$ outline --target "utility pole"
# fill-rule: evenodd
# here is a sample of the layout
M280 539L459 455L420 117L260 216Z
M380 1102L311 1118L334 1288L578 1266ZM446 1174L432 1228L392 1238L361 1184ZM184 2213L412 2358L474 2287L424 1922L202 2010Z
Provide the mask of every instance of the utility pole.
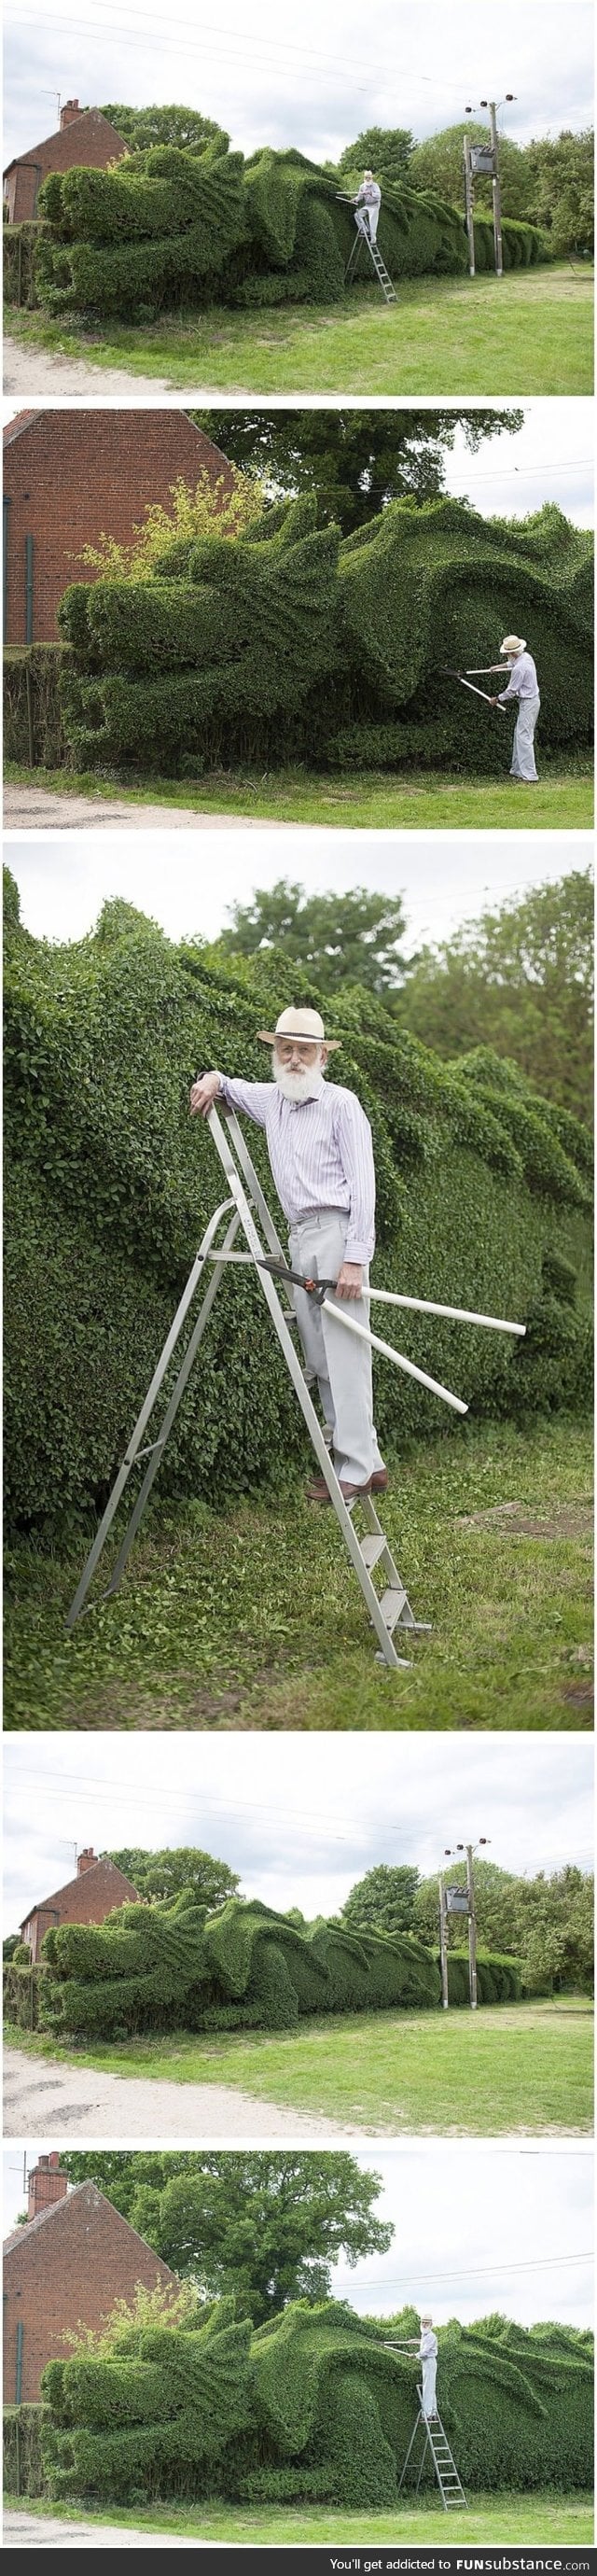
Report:
M447 1940L446 1910L445 1901L445 1882L443 1874L440 1874L439 1881L440 1956L442 1991L442 2006L445 2011L449 2006L448 1977Z
M471 148L468 134L464 134L463 141L465 194L465 213L469 252L469 273L472 279L475 275L474 209L473 204L473 192L471 158Z
M473 2012L477 2007L476 1925L473 1862L473 1846L469 1844L466 1848L467 1884L469 1903L468 1926L469 1956L469 1985L470 2005Z
M502 212L499 166L499 142L497 122L497 109L503 103L513 103L517 94L506 93L505 102L482 99L479 104L489 112L490 135L490 146L486 156L477 153L473 164L468 136L464 137L465 180L467 230L469 241L469 258L470 274L474 275L473 189L472 185L473 167L485 168L492 181L493 218L495 269L496 276L502 278L503 272ZM466 114L472 114L472 108L467 105Z
M466 1861L466 1897L459 1898L455 1890L449 1891L447 1901L444 1874L440 1875L440 1951L442 1958L442 2001L447 2005L447 1959L444 1985L444 1960L442 1944L446 1947L446 1915L448 1910L466 1912L468 1917L469 1989L470 2009L477 2010L477 1933L475 1907L474 1869L473 1865L475 1849L486 1849L489 1838L480 1836L478 1845L458 1843L452 1850L446 1847L445 1858L464 1853Z
M494 169L492 180L493 214L496 276L501 277L503 273L501 198L499 171L497 117L496 102L488 102L489 109L491 144L494 162Z

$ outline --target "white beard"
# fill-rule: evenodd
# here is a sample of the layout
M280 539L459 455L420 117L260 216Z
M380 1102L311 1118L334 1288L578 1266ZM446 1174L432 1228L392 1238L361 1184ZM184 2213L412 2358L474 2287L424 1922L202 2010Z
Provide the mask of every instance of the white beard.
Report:
M292 1073L280 1063L274 1051L272 1057L272 1065L273 1077L284 1098L297 1106L318 1095L321 1087L323 1071L321 1062L299 1073Z

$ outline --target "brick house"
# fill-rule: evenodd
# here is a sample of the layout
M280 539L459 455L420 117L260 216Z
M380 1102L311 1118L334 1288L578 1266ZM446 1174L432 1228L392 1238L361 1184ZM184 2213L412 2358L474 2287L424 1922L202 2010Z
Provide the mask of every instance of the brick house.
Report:
M150 2292L157 2286L176 2295L180 2285L172 2272L90 2180L70 2189L57 2154L41 2156L28 2181L28 2221L11 2232L4 2244L4 2404L34 2402L39 2398L41 2373L49 2359L69 2357L62 2336L84 2324L96 2332L108 2318L117 2299L133 2300L140 2283Z
M98 1859L90 1848L78 1854L76 1876L46 1899L30 1909L20 1928L22 1940L30 1945L33 1964L38 1961L45 1932L60 1923L102 1923L114 1909L127 1902L140 1902L138 1892L118 1867L107 1858Z
M151 502L170 506L172 487L179 477L193 490L205 470L213 486L221 481L223 498L234 489L233 467L213 443L180 408L84 408L79 407L20 411L4 431L4 642L13 645L57 640L56 609L68 583L97 579L95 571L79 561L82 547L98 545L104 533L127 545Z
M42 180L51 172L61 173L73 167L104 168L127 153L128 146L98 109L81 110L77 99L66 101L60 112L60 122L57 131L25 153L14 158L3 173L4 196L8 206L8 220L11 225L36 217L38 195Z

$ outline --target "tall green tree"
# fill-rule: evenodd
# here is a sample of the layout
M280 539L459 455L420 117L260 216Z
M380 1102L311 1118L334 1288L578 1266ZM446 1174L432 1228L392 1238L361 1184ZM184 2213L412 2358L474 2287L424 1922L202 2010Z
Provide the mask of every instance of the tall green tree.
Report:
M409 163L408 186L434 191L451 204L464 204L464 175L463 138L466 133L472 144L489 144L489 123L472 117L427 138L416 146ZM512 219L528 220L532 192L531 177L525 151L507 136L499 133L499 163L503 214ZM490 177L474 176L474 204L481 210L491 211L492 203L492 182Z
M407 970L401 947L405 926L402 898L378 895L358 886L345 894L306 895L301 885L282 878L269 889L256 889L248 903L236 902L231 909L230 925L222 931L216 948L227 956L253 957L270 951L295 963L298 977L317 983L323 993L335 993L348 983L358 983L367 990L381 995L400 986Z
M555 883L543 885L464 926L438 948L423 949L394 1004L401 1024L442 1056L455 1059L482 1044L516 1064L539 1093L586 1122L592 1117L594 949L592 873L589 868L575 869Z
M392 2224L379 2218L374 2208L382 2187L380 2174L361 2168L350 2154L262 2150L255 2152L124 2153L68 2152L63 2160L72 2182L91 2179L182 2279L194 2279L210 2296L235 2294L257 2325L277 2313L291 2300L302 2297L316 2302L330 2295L332 2268L342 2252L351 2268L368 2253L387 2251L393 2236Z
M474 1860L475 1906L479 1941L489 1949L516 1957L529 1990L543 1988L552 1980L556 1987L592 1991L594 1954L594 1885L592 1876L570 1863L548 1876L539 1872L532 1878L520 1877L484 1860ZM414 1929L428 1946L437 1945L439 1910L439 1879L437 1875L418 1883L414 1901ZM463 1920L455 1916L447 1918L448 1947L461 1948L463 1939ZM449 1879L455 1885L466 1885L466 1862L458 1859L449 1863Z
M392 408L388 411L342 408L271 411L245 405L241 410L194 410L189 415L243 472L263 479L274 494L292 497L306 491L317 496L319 524L338 523L345 535L374 519L389 502L406 495L421 504L445 490L445 459L460 425L472 454L488 439L517 433L523 424L523 410L511 407L469 409L466 405L428 410Z
M354 172L362 173L369 166L376 176L398 184L407 178L413 147L413 134L407 129L385 129L375 126L361 132L353 142L344 147L338 165L338 173L341 179Z
M203 153L209 144L219 142L223 151L227 148L230 138L221 126L197 111L180 105L159 106L155 105L140 109L120 103L105 105L100 111L116 129L131 151L140 151L156 144L167 144L198 154Z
M184 1890L191 1889L198 1905L205 1907L206 1912L218 1911L239 1889L239 1877L226 1863L195 1847L183 1847L152 1852L136 1847L127 1847L117 1851L112 1850L106 1856L130 1878L140 1896L153 1901L172 1901Z
M419 1880L418 1870L413 1866L379 1864L370 1869L352 1888L342 1910L342 1921L355 1930L379 1930L402 1933L415 1930L415 1901Z
M594 242L594 136L591 128L575 134L566 129L556 139L542 138L528 144L525 155L530 183L530 218L548 231L553 253L563 257L569 252L592 257Z

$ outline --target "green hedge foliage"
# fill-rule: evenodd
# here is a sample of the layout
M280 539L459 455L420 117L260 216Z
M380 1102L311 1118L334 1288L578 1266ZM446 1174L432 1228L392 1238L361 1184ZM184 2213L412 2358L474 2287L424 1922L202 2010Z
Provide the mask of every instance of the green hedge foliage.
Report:
M210 301L264 304L289 298L329 304L342 296L346 264L355 239L352 209L339 199L334 178L296 151L260 150L248 160L215 144L200 156L168 146L155 146L106 171L80 168L46 178L38 200L43 227L35 259L35 291L50 312L80 311L100 316L142 319L177 304L196 305ZM433 193L384 184L379 230L380 248L393 277L466 273L468 254L462 215ZM545 237L537 228L505 221L503 229L504 268L542 260L550 255ZM494 265L493 227L481 217L476 226L477 264L481 271ZM362 261L366 283L373 273Z
M66 948L35 940L17 926L13 891L8 917L5 981L5 1364L7 1528L51 1546L102 1510L209 1214L223 1196L223 1177L209 1132L188 1111L189 1086L197 1070L212 1064L262 1081L269 1062L254 1032L290 1001L321 1003L320 994L281 963L224 965L199 947L173 946L156 927L119 902L107 907L93 936ZM586 1404L591 1320L589 1178L573 1121L558 1136L550 1114L517 1075L480 1078L476 1060L448 1067L397 1028L385 1005L357 990L342 992L342 1053L335 1061L338 1080L357 1091L372 1122L377 1178L377 1283L528 1322L525 1341L404 1313L399 1341L409 1356L468 1400L474 1415L517 1415ZM208 1500L217 1508L235 1494L275 1483L276 1460L299 1469L307 1454L300 1413L256 1281L232 1270L223 1284L161 1470L159 1495ZM392 1443L454 1427L445 1407L379 1361L376 1400L380 1436ZM275 1198L263 1136L251 1127L247 1139L272 1206Z
M173 1905L125 1906L115 1911L101 1927L61 1924L45 1935L38 1987L39 2024L46 2030L113 2039L126 2032L169 2028L174 2010L186 2027L196 2029L241 2027L290 2028L308 2014L435 2008L440 2002L440 1967L431 1953L409 1936L369 1933L356 1936L338 1924L317 1920L313 1925L276 1913L258 1901L229 1900L219 1913L206 1919L185 1893ZM517 1992L516 1972L511 1962L490 1961L479 1970L480 2000L497 2001L509 1970L508 1993ZM16 1993L23 1969L7 1968L7 1998ZM458 1958L450 1972L454 2001L460 2001Z
M72 654L61 682L64 728L76 766L112 763L176 775L216 764L306 762L312 767L437 766L473 773L509 772L515 710L494 710L462 688L451 672L495 661L502 634L514 627L526 634L537 661L541 694L540 743L551 755L585 750L592 741L592 542L587 532L575 529L552 504L522 524L484 519L459 500L444 498L419 506L407 498L344 540L333 527L317 530L315 499L264 516L248 537L167 547L152 580L136 585L104 580L68 588L57 612L60 631Z
M383 2346L383 2324L357 2317L346 2304L330 2302L318 2307L299 2300L256 2332L213 2311L207 2329L131 2329L130 2349L108 2358L99 2352L48 2365L43 2377L45 2473L54 2496L84 2495L126 2503L141 2496L220 2495L235 2500L314 2498L352 2509L396 2505L399 2476L415 2419L417 2360ZM438 2403L466 2490L585 2489L591 2485L593 2406L592 2339L571 2329L462 2327L454 2320L439 2333ZM413 2332L412 2315L387 2331Z

